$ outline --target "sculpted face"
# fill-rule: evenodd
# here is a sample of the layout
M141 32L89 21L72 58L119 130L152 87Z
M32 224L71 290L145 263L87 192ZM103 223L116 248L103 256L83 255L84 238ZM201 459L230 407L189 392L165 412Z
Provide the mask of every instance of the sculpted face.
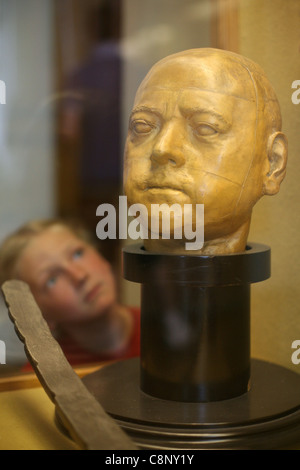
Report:
M138 90L131 116L125 152L124 187L129 206L135 203L144 204L148 210L150 227L151 204L187 204L204 204L204 231L205 243L200 253L224 253L244 250L253 206L264 193L273 194L278 191L280 183L275 186L270 184L272 167L270 154L270 138L274 133L274 123L281 119L273 115L261 120L265 107L258 97L258 91L247 68L238 63L238 56L234 55L234 60L222 51L200 49L172 56L158 63L150 72ZM149 240L145 241L145 249L179 253L184 252L184 240ZM276 139L277 155L285 148L285 139L277 130ZM286 154L283 161L280 174L283 178Z

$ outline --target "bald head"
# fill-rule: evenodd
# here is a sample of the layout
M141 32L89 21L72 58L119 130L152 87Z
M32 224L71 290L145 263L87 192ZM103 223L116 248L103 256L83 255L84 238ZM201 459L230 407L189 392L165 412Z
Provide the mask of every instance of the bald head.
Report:
M170 89L175 86L182 87L182 76L176 80L176 69L180 69L184 68L186 72L186 77L189 81L189 85L199 89L202 88L213 92L222 93L238 97L246 100L255 102L265 124L267 121L273 131L281 131L281 116L280 107L273 87L260 66L248 58L232 52L219 49L205 48L188 50L173 54L157 62L150 70L141 84L136 95L136 102L141 92L146 88L150 89L153 86L162 86L161 79L157 72L166 71L166 77L170 78L165 81L164 86ZM206 71L206 80L202 74ZM169 73L172 68L173 72Z
M150 213L152 204L197 204L204 204L205 220L203 253L240 251L245 248L253 206L262 195L276 193L285 174L286 158L286 138L281 132L281 117L278 102L273 89L261 68L250 60L236 54L216 49L193 49L168 56L153 66L141 84L137 92L131 116L125 154L124 185L129 204L138 203L146 205ZM159 249L164 251L181 252L180 242L172 240L153 242L149 240L144 242L147 249Z

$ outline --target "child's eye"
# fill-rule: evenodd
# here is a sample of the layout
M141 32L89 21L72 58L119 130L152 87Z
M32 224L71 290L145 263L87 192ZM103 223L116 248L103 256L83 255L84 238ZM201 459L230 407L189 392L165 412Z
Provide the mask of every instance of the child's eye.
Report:
M56 284L57 280L57 276L53 276L49 278L46 283L46 286L49 288L53 287Z
M83 248L80 248L76 249L73 253L73 259L77 259L82 257L84 252L84 249Z

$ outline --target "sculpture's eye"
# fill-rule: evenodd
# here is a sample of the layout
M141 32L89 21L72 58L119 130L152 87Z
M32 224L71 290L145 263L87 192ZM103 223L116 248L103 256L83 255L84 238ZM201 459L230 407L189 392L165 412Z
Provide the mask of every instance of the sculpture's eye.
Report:
M197 124L194 128L194 132L199 136L203 136L205 137L207 136L211 136L217 134L218 131L212 126L208 124L202 123L198 125Z
M132 131L137 134L147 134L151 132L154 126L150 123L143 119L137 119L132 121L130 127L131 131Z

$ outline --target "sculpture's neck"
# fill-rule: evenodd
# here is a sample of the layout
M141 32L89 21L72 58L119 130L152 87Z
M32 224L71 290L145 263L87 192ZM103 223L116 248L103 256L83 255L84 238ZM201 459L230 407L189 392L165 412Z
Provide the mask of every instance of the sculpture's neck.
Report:
M144 240L144 246L147 251L159 253L164 253L184 255L203 255L226 254L241 252L245 250L250 226L250 218L238 230L223 237L211 240L205 241L203 247L199 250L187 250L185 247L186 240L172 240L172 244L169 240L157 239L150 239Z

